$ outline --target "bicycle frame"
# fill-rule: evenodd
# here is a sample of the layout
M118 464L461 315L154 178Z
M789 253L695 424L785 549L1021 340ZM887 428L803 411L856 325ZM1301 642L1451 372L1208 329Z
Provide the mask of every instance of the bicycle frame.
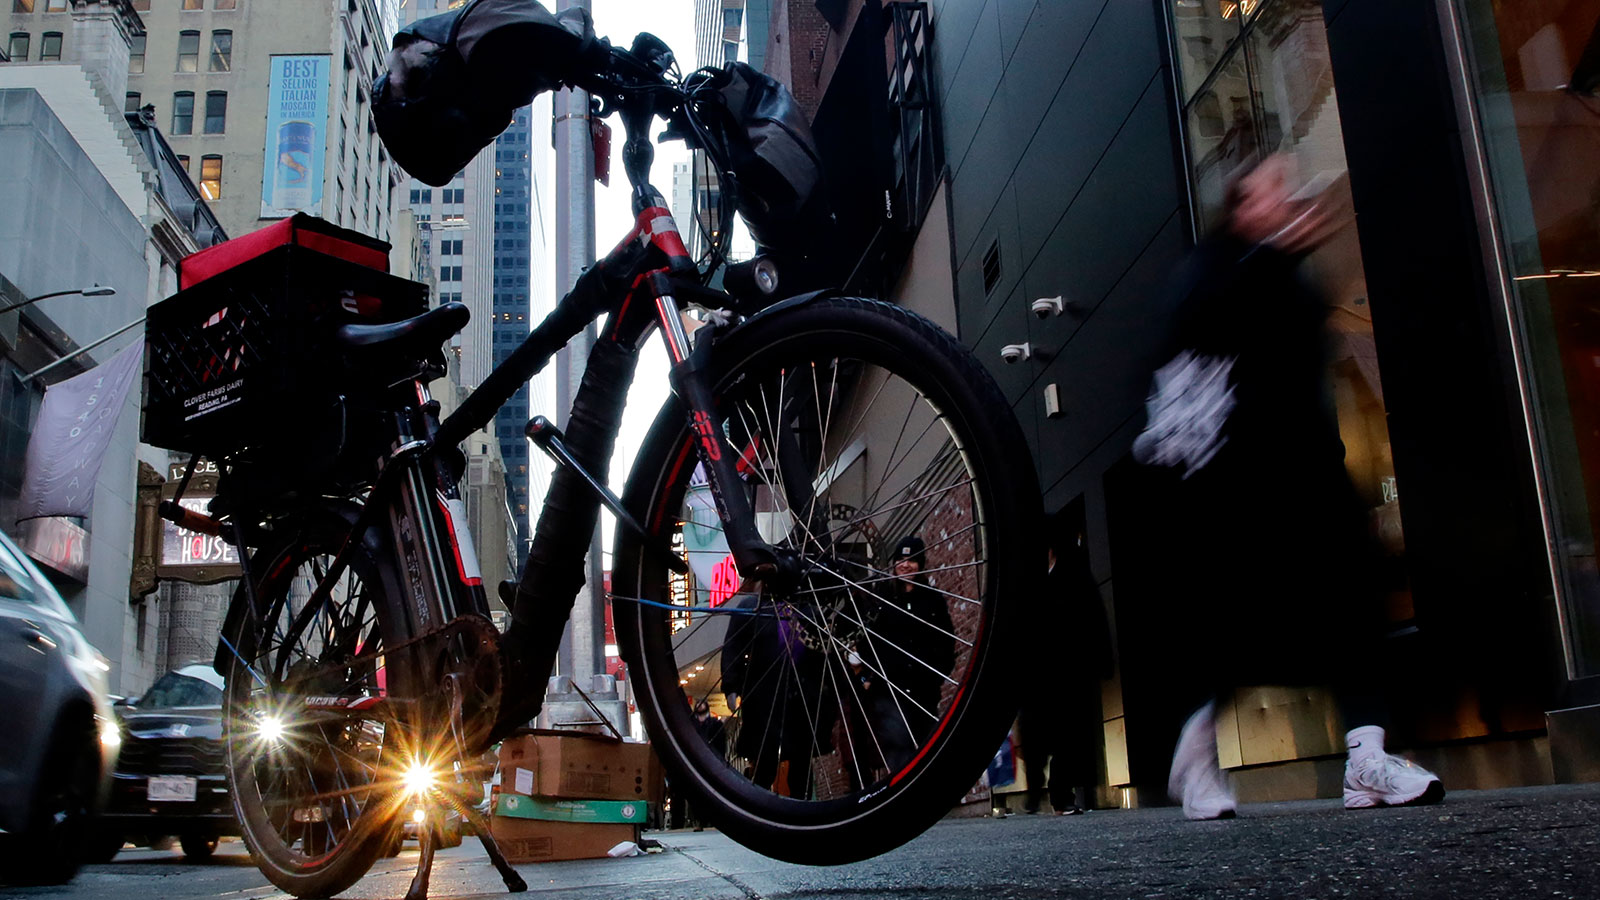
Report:
M738 455L713 421L713 399L705 370L713 340L690 342L676 297L682 292L719 305L732 305L727 296L700 286L699 272L661 195L648 181L653 149L647 134L653 115L648 97L642 105L623 108L626 168L633 191L634 227L610 254L587 272L557 306L449 417L440 422L423 375L395 388L394 443L383 472L352 532L352 540L386 514L402 582L407 636L422 637L464 614L488 615L488 598L476 560L455 473L445 457L466 437L489 422L504 403L579 332L605 313L610 318L595 344L560 447L562 451L521 579L502 653L529 682L549 675L582 580L580 567L604 500L630 525L643 531L592 473L606 473L639 346L659 326L672 363L671 383L690 413L698 450L738 569L756 578L776 574L784 562L759 533L745 492L724 487L739 484ZM536 715L543 691L525 690L515 718L526 721ZM341 574L343 560L337 557L315 592L331 588Z

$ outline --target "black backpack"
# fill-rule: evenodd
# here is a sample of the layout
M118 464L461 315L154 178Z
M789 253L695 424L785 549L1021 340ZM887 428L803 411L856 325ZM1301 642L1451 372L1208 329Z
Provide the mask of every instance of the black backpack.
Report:
M446 184L509 125L515 110L530 103L538 93L559 87L567 77L603 66L609 45L596 39L588 12L574 7L554 16L535 0L472 0L456 10L412 22L395 35L386 73L374 85L373 112L380 135L396 163L417 179L435 186Z

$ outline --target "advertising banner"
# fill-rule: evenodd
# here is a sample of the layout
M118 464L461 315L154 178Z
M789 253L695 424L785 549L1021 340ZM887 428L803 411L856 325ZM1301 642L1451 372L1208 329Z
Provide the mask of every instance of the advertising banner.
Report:
M144 357L144 342L141 337L104 363L78 375L48 387L26 451L18 520L50 516L89 517L99 471L130 388L140 375Z
M323 192L332 58L327 55L273 56L270 77L261 210L262 218L284 218L298 211L319 212Z

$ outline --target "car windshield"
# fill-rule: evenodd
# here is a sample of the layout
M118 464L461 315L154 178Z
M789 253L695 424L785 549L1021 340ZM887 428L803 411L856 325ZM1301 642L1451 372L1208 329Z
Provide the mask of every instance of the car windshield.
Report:
M222 694L219 689L199 679L172 672L162 677L136 704L140 709L160 709L167 708L221 706Z

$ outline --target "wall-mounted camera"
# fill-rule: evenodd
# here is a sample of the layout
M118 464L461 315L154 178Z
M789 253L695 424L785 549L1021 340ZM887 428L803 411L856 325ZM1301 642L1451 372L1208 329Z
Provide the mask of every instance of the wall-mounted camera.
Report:
M1063 295L1054 297L1037 299L1031 302L1031 311L1036 317L1042 320L1054 315L1062 315L1065 309L1065 303Z
M1000 354L1004 362L1012 364L1032 358L1033 352L1030 343L1025 343L1004 345L1000 350Z

